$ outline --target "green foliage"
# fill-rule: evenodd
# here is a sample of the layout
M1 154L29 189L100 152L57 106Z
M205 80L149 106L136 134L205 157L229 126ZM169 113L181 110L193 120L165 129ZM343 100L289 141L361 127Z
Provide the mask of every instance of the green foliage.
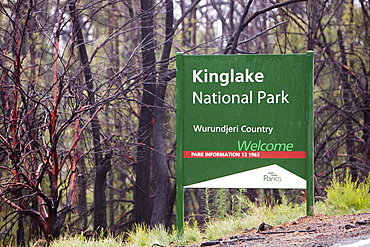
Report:
M243 216L247 208L249 201L245 195L244 196L245 189L205 189L203 198L204 200L204 209L206 217L205 221L216 220L214 219L220 220L226 218L230 216Z
M240 232L252 226L253 225L248 223L250 223L248 218L237 217L233 217L229 216L230 217L224 217L221 221L219 218L219 220L207 223L204 233L204 238L209 240L221 238L229 235L234 234L237 232Z
M239 190L235 190L233 194L230 195L231 201L231 210L230 214L237 217L241 217L244 216L250 202L250 200L243 194L245 191L245 189L237 189Z
M228 211L230 203L230 199L226 190L224 189L220 189L215 191L216 192L215 203L214 202L216 210L215 211L215 217L219 219L221 219L226 216L228 215Z
M263 222L269 223L271 225L279 225L286 222L291 221L301 216L306 214L305 209L306 211L305 204L295 204L288 202L284 195L282 198L282 203L275 206L263 205L260 206L256 203L249 203L248 205L249 207L248 216L253 219L254 225L257 225Z
M304 205L294 205L283 199L283 203L275 207L265 205L259 206L255 203L248 202L248 209L247 213L239 214L238 216L222 215L218 213L221 217L217 219L214 216L213 220L208 222L200 229L195 219L191 217L191 224L185 221L184 232L180 237L175 229L170 232L160 225L152 229L147 228L145 225L139 224L134 227L134 230L130 231L127 238L122 244L122 238L114 238L102 239L94 241L87 241L82 235L67 239L62 239L50 245L54 247L79 246L87 247L104 246L125 246L129 247L148 246L158 245L162 246L179 245L187 245L192 244L206 240L210 240L242 232L243 230L258 226L261 222L268 222L269 224L276 225L293 220L300 216L304 215ZM241 195L236 193L235 196L228 199L234 205L238 205L241 201L246 202L245 199L240 199ZM215 193L219 196L217 200L225 200L225 190L220 193ZM219 205L225 202L214 202ZM235 207L237 210L241 207ZM218 212L226 212L222 210ZM235 199L239 202L234 201Z
M182 235L181 236L177 236L175 243L179 245L188 245L192 243L201 241L204 235L196 223L196 220L194 220L194 224L188 224L188 222L185 222L184 227L184 231ZM174 233L177 234L177 232Z
M210 190L211 189L206 188L204 192L204 195L205 207L204 207L206 215L207 215L206 221L210 220L209 216L213 215L211 202L210 197L211 199Z
M343 181L340 181L339 177L335 175L330 186L326 189L327 195L327 200L330 206L338 211L347 213L349 212L353 213L357 213L361 212L370 208L370 199L369 195L370 187L370 180L368 177L364 182L360 183L357 181L352 181L352 176L347 172Z
M143 224L139 224L135 225L134 230L128 233L128 237L126 241L126 246L134 247L145 246L152 246L154 245L167 246L172 242L174 241L174 236L170 234L169 233L163 226L164 225L159 225L151 229L149 229Z
M109 247L117 247L124 246L121 238L113 238L113 237L94 239L95 240L87 239L81 234L73 237L65 237L51 243L49 247L96 247L100 246Z

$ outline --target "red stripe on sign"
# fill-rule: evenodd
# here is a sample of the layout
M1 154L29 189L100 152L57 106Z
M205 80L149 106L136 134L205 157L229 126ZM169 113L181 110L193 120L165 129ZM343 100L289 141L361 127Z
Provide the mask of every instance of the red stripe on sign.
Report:
M306 151L183 151L183 158L273 158L294 159L306 159Z

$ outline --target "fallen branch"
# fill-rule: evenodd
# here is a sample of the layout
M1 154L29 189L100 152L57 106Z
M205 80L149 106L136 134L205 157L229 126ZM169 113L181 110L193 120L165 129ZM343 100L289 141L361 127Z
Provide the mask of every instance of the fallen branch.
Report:
M303 232L307 233L309 232L313 232L317 230L315 229L311 230L299 230L283 231L277 231L261 232L258 233L262 234L284 234L288 233Z

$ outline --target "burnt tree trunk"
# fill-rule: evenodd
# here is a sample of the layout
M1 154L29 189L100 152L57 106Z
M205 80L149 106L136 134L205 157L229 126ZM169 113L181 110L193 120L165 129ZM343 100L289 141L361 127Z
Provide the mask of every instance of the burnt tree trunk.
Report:
M81 158L78 163L78 169L79 173L78 180L78 202L77 207L79 218L79 224L80 230L84 231L87 230L87 203L86 194L87 186L86 167L83 158Z
M134 190L135 212L135 222L143 222L149 225L150 223L152 209L150 197L150 179L152 135L153 122L153 109L155 101L155 86L156 81L155 70L155 55L154 51L155 47L153 30L154 32L153 15L153 0L141 0L141 28L142 50L142 63L144 76L143 81L143 91L141 105L141 109L139 119L138 134L137 161L135 169L136 177L136 181Z
M166 90L168 83L171 78L168 68L169 61L168 59L171 52L173 33L173 23L174 19L173 12L173 4L172 0L166 0L166 19L165 24L166 28L165 35L166 39L161 60L165 61L160 68L159 73L160 73L159 80L156 90L156 100L155 105L156 107L154 111L155 122L153 131L154 159L154 167L153 172L155 187L155 192L153 204L153 210L151 220L151 226L161 223L164 223L166 216L167 202L169 182L168 175L168 166L167 162L165 144L163 136L163 126L165 118L165 113L164 102Z
M110 159L112 154L107 154L103 161L103 153L101 145L100 136L101 128L97 113L98 108L95 105L95 95L92 75L83 34L82 31L82 27L77 10L76 11L75 1L71 0L69 6L73 24L73 31L76 36L79 53L85 79L86 87L88 94L90 107L91 124L93 140L95 165L96 169L95 173L94 196L94 230L107 228L106 206L106 197L105 193L106 185L106 177L111 165Z
M348 65L344 46L343 41L342 33L339 28L337 32L341 55L341 59L342 65L339 70L340 76L340 80L343 88L342 93L343 102L344 106L343 108L344 112L344 123L346 132L346 136L345 141L346 139L347 157L347 162L350 169L353 181L356 181L358 177L358 169L356 165L355 150L355 139L356 141L355 132L353 126L353 119L352 121L353 110L351 96L352 89L350 81L350 76L348 70L346 69Z

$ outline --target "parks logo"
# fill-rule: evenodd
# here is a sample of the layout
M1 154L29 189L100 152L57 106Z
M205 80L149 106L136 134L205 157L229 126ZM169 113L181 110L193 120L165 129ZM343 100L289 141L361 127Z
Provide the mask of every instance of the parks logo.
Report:
M272 182L281 182L282 178L275 173L273 172L268 172L268 174L267 175L263 175L263 181Z

